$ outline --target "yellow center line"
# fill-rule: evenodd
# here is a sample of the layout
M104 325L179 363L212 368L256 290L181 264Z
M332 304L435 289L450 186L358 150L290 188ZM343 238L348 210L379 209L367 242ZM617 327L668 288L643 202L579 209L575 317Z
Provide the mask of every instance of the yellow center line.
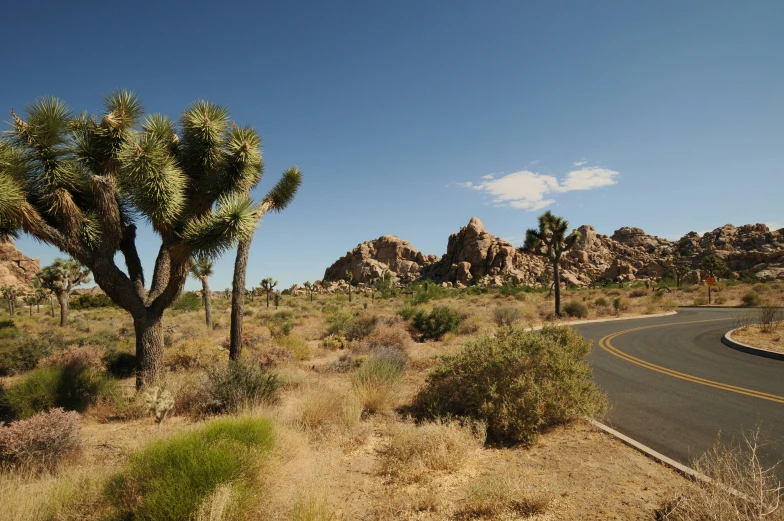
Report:
M784 404L784 397L772 394L736 386L703 378L673 370L641 359L621 351L611 344L611 340L628 333L636 331L660 327L665 327L698 323L722 321L732 319L711 319L707 320L698 320L638 327L625 330L608 335L599 340L599 344L604 350L615 356L631 363L662 374L698 384L716 388L735 393L775 402Z

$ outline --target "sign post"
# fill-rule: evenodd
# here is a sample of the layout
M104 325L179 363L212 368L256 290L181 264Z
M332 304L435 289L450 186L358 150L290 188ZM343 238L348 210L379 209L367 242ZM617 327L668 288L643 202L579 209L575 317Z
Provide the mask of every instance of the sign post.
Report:
M711 302L711 289L714 284L715 284L715 280L712 276L708 276L705 280L706 284L708 287L708 303L710 306Z

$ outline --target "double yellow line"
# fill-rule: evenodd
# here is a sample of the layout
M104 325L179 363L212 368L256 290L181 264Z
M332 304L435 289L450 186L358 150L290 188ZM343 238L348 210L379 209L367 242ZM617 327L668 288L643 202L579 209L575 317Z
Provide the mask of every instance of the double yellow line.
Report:
M690 321L633 328L611 334L600 339L599 346L611 354L626 361L653 371L690 382L769 401L784 404L784 397L727 384L702 378L677 371L645 361L621 351L612 345L611 340L628 333L636 331L654 328L708 322L722 321L727 319L712 319L704 320Z

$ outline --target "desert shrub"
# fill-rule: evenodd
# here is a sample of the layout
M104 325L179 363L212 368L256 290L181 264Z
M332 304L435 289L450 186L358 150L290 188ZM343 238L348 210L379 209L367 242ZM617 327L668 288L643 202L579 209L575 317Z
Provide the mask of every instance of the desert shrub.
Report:
M12 375L21 372L30 370L36 367L41 359L49 355L53 352L52 343L43 338L20 333L14 326L1 329L0 330L6 332L13 332L14 336L7 339L0 340L0 376Z
M409 299L410 303L414 306L425 303L433 299L439 299L447 297L450 293L446 288L442 288L440 285L434 284L426 280L425 282L417 283L410 288L413 292Z
M110 399L116 395L116 382L99 371L77 364L71 364L67 366L55 367L42 367L29 372L22 381L5 390L3 400L7 408L12 411L14 416L21 419L29 418L40 412L59 407L69 410L83 411L89 405L101 398Z
M462 318L457 312L446 306L436 306L430 313L420 310L412 317L412 325L421 335L420 340L433 339L438 340L444 335L449 332L456 332L461 322Z
M172 306L172 309L183 311L193 311L202 309L203 305L202 298L194 292L184 292L177 299Z
M743 304L748 307L754 307L758 306L762 304L762 300L759 294L753 291L751 291L742 296L741 300Z
M403 369L399 357L388 357L389 352L374 354L367 358L352 375L352 386L362 405L364 411L371 414L381 411L389 407L399 394Z
M507 326L511 326L523 319L523 313L519 308L513 307L498 307L493 312L493 319L498 327L502 327Z
M588 309L586 305L578 301L568 301L564 306L564 311L568 316L578 318L586 318L588 315Z
M27 419L16 421L5 427L0 426L0 462L17 467L39 469L52 469L66 456L78 448L79 442L80 415L73 411L67 412L60 408L55 408L46 412L42 412Z
M277 375L265 369L246 364L240 361L232 361L226 366L214 366L207 371L206 394L209 400L205 405L208 412L216 413L229 412L236 412L243 408L263 402L272 402L277 399L279 388Z
M458 470L472 453L481 447L484 442L484 426L464 425L454 422L427 422L418 426L410 423L396 424L392 429L389 444L380 451L381 469L383 474L405 483L418 481L435 471L450 472Z
M127 378L135 375L136 361L136 355L133 353L115 348L106 350L101 359L108 373L117 378Z
M284 348L290 352L295 359L302 361L309 360L312 356L311 348L306 341L294 335L288 335L277 338L276 342L279 346Z
M778 520L782 519L780 504L784 496L781 482L777 476L775 467L769 468L762 465L758 455L760 448L763 444L758 431L750 434L744 434L742 442L734 441L727 445L722 444L719 439L707 453L691 464L695 470L709 477L712 481L695 480L675 498L665 503L656 514L656 519L677 521L706 520L722 520L755 521L765 519Z
M93 308L112 307L114 304L110 297L104 294L98 294L94 295L88 294L76 295L69 300L69 308L75 310L80 310Z
M352 313L344 311L331 314L327 317L327 334L332 335L341 334L349 341L363 339L372 333L378 322L378 317L364 313Z
M553 501L553 494L546 489L537 491L526 488L524 479L512 472L499 472L473 480L467 485L461 507L457 512L456 519L462 520L477 519L512 519L536 517L547 512Z
M398 310L397 314L402 318L407 321L412 319L417 313L419 309L411 305L407 304Z
M358 398L354 393L331 390L327 393L320 388L307 393L298 405L295 422L299 428L318 434L326 434L337 429L350 429L357 426L361 420L362 406Z
M612 305L613 303L613 308L616 314L629 310L629 304L628 300L618 297L613 299Z
M201 504L221 485L231 484L236 488L250 487L259 466L260 457L271 449L273 442L273 429L269 420L254 418L213 420L204 428L197 431L182 433L166 440L156 441L132 455L125 470L111 479L105 490L105 498L116 508L116 517L122 519L171 521L193 519Z
M540 430L586 415L596 415L605 409L607 400L594 384L591 368L586 359L591 349L591 343L583 338L573 328L562 326L545 326L541 331L527 332L520 328L505 328L498 331L495 337L485 336L467 344L463 350L453 355L444 355L438 367L429 374L425 385L415 398L412 410L419 418L462 417L486 423L488 440L511 444L531 444Z
M631 298L635 298L644 297L648 295L649 291L643 288L637 288L632 290L631 290L628 295Z
M333 351L339 349L344 349L348 345L348 341L343 335L339 334L331 334L322 339L321 344L320 344L322 348Z
M693 303L694 306L703 306L707 305L708 302L706 297L700 296L694 298Z
M772 333L778 328L784 318L784 310L780 307L768 302L761 306L757 312L758 328L761 333Z
M274 313L266 319L266 324L269 329L272 336L276 339L285 336L290 335L294 326L294 314L290 311L280 311Z
M371 334L366 337L365 344L371 349L382 347L393 347L402 350L406 350L411 342L411 337L404 324L398 319L391 322L382 322L378 323Z
M599 298L595 299L594 304L598 307L608 307L609 304L607 300L603 297L597 297Z

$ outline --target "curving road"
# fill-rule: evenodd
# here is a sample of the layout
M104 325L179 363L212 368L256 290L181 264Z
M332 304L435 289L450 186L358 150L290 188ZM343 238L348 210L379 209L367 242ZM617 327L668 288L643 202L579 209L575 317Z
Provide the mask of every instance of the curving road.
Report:
M721 336L732 328L735 317L744 310L682 308L676 315L588 324L575 326L585 337L595 341L591 358L597 383L609 396L611 407L603 421L617 430L675 460L688 465L712 446L720 432L724 441L760 426L770 443L761 450L761 461L771 466L784 458L784 362L735 351L721 343ZM776 471L784 479L784 462Z

